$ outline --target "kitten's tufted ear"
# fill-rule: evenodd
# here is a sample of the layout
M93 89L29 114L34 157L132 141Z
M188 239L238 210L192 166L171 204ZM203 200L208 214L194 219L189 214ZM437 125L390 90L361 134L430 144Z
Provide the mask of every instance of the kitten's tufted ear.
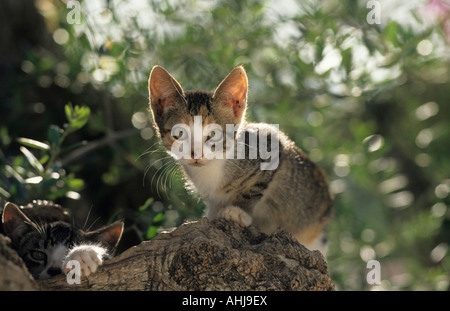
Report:
M161 117L167 110L169 108L178 102L183 101L184 92L181 86L170 74L167 70L160 66L154 66L150 74L149 81L149 88L150 106L153 113L155 117Z
M214 102L220 105L227 107L232 113L232 118L235 124L241 123L246 106L248 87L248 81L246 73L242 66L238 66L231 71L228 75L220 84L215 91L213 97Z
M5 233L14 241L16 237L20 235L27 226L28 225L33 225L33 222L22 212L18 206L13 203L7 202L3 210L2 221Z
M116 221L116 222L98 229L94 231L85 233L85 238L90 241L95 242L99 242L110 249L110 250L114 250L118 244L121 238L123 231L124 227L124 223L121 221Z

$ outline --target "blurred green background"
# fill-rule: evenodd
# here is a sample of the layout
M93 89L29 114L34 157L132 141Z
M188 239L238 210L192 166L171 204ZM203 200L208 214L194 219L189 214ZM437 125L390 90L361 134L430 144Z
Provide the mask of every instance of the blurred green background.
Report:
M152 67L158 63L169 70L185 89L213 90L235 65L244 64L250 82L248 116L250 120L277 124L317 163L326 171L335 200L336 211L329 233L329 270L338 290L448 290L450 286L450 213L448 209L450 202L450 3L444 0L416 1L293 1L124 0L118 1L2 0L0 8L0 204L10 200L22 205L36 198L53 200L70 209L79 226L94 227L119 218L126 219L126 230L120 250L155 236L160 229L177 226L187 219L198 219L204 212L204 204L186 191L177 166L160 147L149 120L147 80ZM381 269L381 285L368 284L366 262L378 259Z

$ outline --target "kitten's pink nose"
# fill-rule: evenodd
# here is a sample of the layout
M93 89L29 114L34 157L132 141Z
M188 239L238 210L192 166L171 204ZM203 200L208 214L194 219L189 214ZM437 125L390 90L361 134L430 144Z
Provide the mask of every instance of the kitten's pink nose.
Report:
M196 153L194 152L196 151L192 151L191 154L191 158L194 159L201 159L203 155L200 155L200 156Z

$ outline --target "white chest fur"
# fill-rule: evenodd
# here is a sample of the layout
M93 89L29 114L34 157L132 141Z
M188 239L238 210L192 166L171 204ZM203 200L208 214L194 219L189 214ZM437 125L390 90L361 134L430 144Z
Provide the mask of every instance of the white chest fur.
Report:
M194 167L187 165L184 167L186 172L188 176L191 180L199 194L204 198L208 200L216 196L224 180L224 165L226 160L217 159L209 160L206 165L199 167Z

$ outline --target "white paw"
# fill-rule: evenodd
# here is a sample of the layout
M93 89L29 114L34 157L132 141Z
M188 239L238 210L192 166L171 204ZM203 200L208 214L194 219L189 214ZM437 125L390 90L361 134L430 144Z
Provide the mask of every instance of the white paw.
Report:
M70 250L64 261L63 265L64 271L67 274L71 270L70 266L66 266L71 260L75 260L79 262L81 271L81 275L89 276L92 273L96 272L97 268L103 263L103 257L107 251L103 248L98 246L92 245L81 245L77 246Z
M252 222L252 217L247 213L240 208L238 207L233 206L229 206L219 212L219 217L232 221L238 224L242 227L248 227Z

